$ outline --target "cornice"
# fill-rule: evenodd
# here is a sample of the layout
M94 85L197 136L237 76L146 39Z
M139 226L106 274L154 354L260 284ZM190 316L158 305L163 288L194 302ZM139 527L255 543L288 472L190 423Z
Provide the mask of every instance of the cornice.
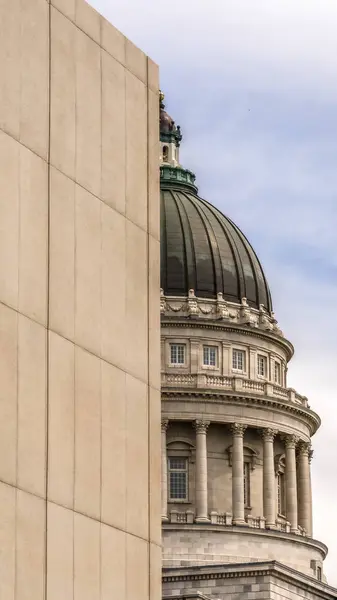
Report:
M222 565L210 565L179 567L163 567L162 583L200 581L228 579L238 579L242 577L269 576L273 576L278 579L289 584L307 591L327 600L334 600L337 595L337 590L325 583L317 580L310 576L297 571L276 561L265 561L242 564L242 563Z
M311 435L317 431L321 424L320 417L312 410L293 403L282 401L282 399L272 400L265 396L235 394L218 391L214 391L186 390L180 391L162 388L161 394L162 400L191 402L201 398L204 403L206 397L208 403L235 404L240 403L275 409L280 412L290 413L303 421L308 425ZM171 415L165 415L171 420L173 420Z
M243 325L226 325L226 323L211 321L204 321L200 319L196 320L175 316L170 317L166 316L161 316L161 328L167 328L173 326L179 328L190 328L206 330L221 331L236 333L257 339L272 341L274 344L279 346L286 351L288 362L294 354L294 348L290 341L285 338L270 332L255 329L251 329Z

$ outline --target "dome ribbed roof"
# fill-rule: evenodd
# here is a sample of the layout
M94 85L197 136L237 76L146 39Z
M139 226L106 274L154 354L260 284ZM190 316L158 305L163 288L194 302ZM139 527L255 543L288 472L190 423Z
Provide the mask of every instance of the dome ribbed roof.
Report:
M268 285L260 263L251 245L237 226L217 209L197 195L195 186L165 179L165 169L161 169L161 286L166 296L187 296L189 290L193 289L196 296L206 298L216 298L218 292L222 292L224 299L236 303L241 303L242 298L246 298L250 306L258 308L261 303L271 313L272 303Z

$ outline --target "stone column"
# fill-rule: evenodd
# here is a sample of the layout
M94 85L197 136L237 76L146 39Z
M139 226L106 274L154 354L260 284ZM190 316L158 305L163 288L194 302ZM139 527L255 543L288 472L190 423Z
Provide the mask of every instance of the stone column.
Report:
M298 529L298 517L297 494L296 458L296 445L299 439L292 435L284 437L285 446L286 466L285 478L286 488L286 505L287 519L291 525L291 532L297 533Z
M308 534L311 538L313 535L313 525L312 504L312 491L311 470L311 461L313 457L314 452L312 448L310 448L308 457L309 463L309 488L310 508L309 531Z
M233 524L236 525L240 525L245 524L244 505L244 466L243 443L243 438L246 427L245 425L234 423L231 427L233 437L232 452L232 502Z
M274 438L277 432L277 431L267 428L262 430L263 446L263 502L264 516L266 519L266 527L271 529L275 528L276 508L275 481L274 450Z
M167 498L168 494L167 475L167 446L166 433L169 421L164 419L161 422L161 456L162 460L161 477L161 491L162 505L161 512L163 521L168 521L167 508Z
M204 522L209 521L208 512L208 490L207 467L207 440L206 435L209 422L196 420L194 424L196 432L196 509L196 522Z
M298 449L298 524L306 530L306 534L311 536L311 518L310 511L311 513L310 482L310 473L309 458L310 444L305 442L300 442Z

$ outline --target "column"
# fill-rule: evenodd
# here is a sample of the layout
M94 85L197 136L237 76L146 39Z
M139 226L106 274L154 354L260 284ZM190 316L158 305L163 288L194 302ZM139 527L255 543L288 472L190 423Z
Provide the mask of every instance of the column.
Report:
M310 482L310 473L309 458L310 444L305 442L300 442L298 450L298 519L299 525L305 529L308 536L311 536L311 518L310 511L311 513Z
M207 485L208 487L207 470L207 442L206 435L209 422L196 420L194 424L196 432L196 522L204 522L209 520L208 513L208 492Z
M271 529L275 528L276 507L275 488L275 482L274 449L274 438L277 432L277 431L267 428L262 431L263 445L263 500L264 516L266 519L266 527Z
M232 452L232 502L233 524L236 525L240 525L245 524L244 505L244 466L243 443L243 437L246 426L235 422L231 427L233 437Z
M286 489L286 505L287 519L290 523L291 527L291 532L297 533L298 529L298 518L297 513L298 509L297 504L297 487L296 464L296 446L298 439L293 435L289 435L284 438L285 445L286 467L285 475Z
M309 494L310 504L309 523L309 527L308 536L312 537L313 535L313 525L312 504L312 491L311 470L311 461L313 457L314 450L310 447L308 456L309 464Z
M167 446L166 433L169 421L164 419L161 422L161 456L162 460L161 477L161 489L162 507L161 512L163 521L168 521L167 508L167 494L168 490L167 485Z

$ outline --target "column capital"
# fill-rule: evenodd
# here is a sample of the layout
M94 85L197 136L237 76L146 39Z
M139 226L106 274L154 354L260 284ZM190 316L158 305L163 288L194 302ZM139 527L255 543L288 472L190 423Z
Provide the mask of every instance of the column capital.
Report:
M264 428L260 430L263 440L266 441L273 442L276 435L277 435L278 431L271 428Z
M310 442L307 442L300 440L298 446L298 454L302 456L307 456L309 459L309 454L311 449L311 445Z
M314 452L314 451L311 447L310 447L308 455L309 461L310 464L312 459L313 458Z
M242 437L243 437L244 433L247 428L247 426L243 424L238 423L234 423L230 426L233 436Z
M292 434L288 435L283 435L282 437L282 441L283 439L286 448L289 449L295 449L299 441L299 438L296 436Z
M169 420L167 419L162 419L161 422L161 430L162 432L166 432L167 429L169 425Z
M196 431L196 433L201 434L206 434L208 428L210 424L210 422L209 421L197 420L195 421L194 421L193 425Z

